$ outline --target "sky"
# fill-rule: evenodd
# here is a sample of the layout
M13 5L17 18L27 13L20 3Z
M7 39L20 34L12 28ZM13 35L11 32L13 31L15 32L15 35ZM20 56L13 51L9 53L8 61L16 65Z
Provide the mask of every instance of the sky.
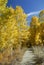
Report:
M24 10L24 12L28 14L28 13L32 12L36 12L44 9L44 0L8 0L8 4L6 5L11 6L14 8L17 6L21 6Z

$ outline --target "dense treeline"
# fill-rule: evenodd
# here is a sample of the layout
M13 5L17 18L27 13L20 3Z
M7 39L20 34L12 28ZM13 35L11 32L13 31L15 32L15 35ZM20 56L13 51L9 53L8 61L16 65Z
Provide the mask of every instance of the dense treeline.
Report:
M39 13L39 17L33 16L30 23L30 26L27 25L27 15L22 8L23 7L17 6L16 7L14 10L12 7L8 7L6 6L7 2L7 0L0 0L0 52L2 52L6 49L10 49L8 50L9 52L7 53L11 53L14 49L24 47L29 47L35 45L44 45L44 10L43 10ZM2 58L4 56L1 55L0 57Z
M24 43L24 45L28 43L29 45L32 44L33 45L44 44L44 10L39 13L39 17L33 16L30 23L30 26L27 25L27 15L24 11L20 6L16 6L16 8L14 9L11 7L6 7L7 0L6 2L6 0L2 1L4 0L0 0L0 4L1 2L0 7L0 50L6 47L7 49L7 47L11 47L11 46L16 48L17 47L20 45L23 45Z

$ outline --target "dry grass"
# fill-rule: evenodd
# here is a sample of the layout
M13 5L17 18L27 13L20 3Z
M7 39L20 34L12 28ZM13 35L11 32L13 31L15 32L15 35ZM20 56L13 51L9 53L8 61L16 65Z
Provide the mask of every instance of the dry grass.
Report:
M7 49L3 52L1 53L0 51L0 65L20 65L20 63L22 59L22 57L26 49L25 48L23 49L16 49L11 52L9 51L11 50ZM12 56L11 54L12 52Z

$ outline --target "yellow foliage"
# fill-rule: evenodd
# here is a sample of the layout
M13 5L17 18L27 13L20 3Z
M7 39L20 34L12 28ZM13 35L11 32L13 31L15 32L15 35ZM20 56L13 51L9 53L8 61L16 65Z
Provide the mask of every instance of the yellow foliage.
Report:
M33 16L31 20L30 27L28 27L26 17L27 19L27 16L22 8L23 7L17 6L16 7L14 10L11 6L10 8L6 7L7 0L0 0L0 4L1 2L0 7L0 11L2 12L0 12L2 16L0 16L0 49L6 48L7 46L7 48L11 46L12 48L15 47L15 48L22 44L22 41L25 45L29 40L30 43L28 44L32 43L30 44L37 45L43 43L44 43L44 28L43 30L44 26L44 21L43 23L39 22L42 21L40 19L42 15L43 17L44 11L41 11L39 15L39 17ZM1 5L2 5L2 6L1 7ZM42 19L43 19L43 18L42 17Z
M23 37L24 39L26 38L27 39L28 38L26 34L27 34L28 31L27 21L26 21L27 15L24 13L23 9L20 6L16 6L16 8L14 9L11 7L10 8L6 7L7 0L0 0L0 2L2 4L2 6L0 5L1 8L2 8L1 10L1 12L0 12L2 16L0 16L0 49L7 48L9 47L12 46L13 49L13 45L15 49L16 47L18 47L20 43L22 44L22 42L20 40L22 40L22 34L23 34ZM3 6L4 6L4 9L3 9ZM24 41L26 41L24 40ZM2 3L3 3L3 4ZM5 4L5 5L4 4ZM3 10L2 10L3 9ZM22 32L23 31L23 32ZM21 39L20 38L21 38Z
M43 39L44 41L44 21L43 21L40 20L41 16L44 17L43 14L44 16L44 10L40 12L39 17L33 16L30 23L30 30L29 30L31 35L29 37L29 41L28 42L30 46L30 44L33 45L41 45L42 44L43 46L44 42ZM43 18L41 19L43 20Z

